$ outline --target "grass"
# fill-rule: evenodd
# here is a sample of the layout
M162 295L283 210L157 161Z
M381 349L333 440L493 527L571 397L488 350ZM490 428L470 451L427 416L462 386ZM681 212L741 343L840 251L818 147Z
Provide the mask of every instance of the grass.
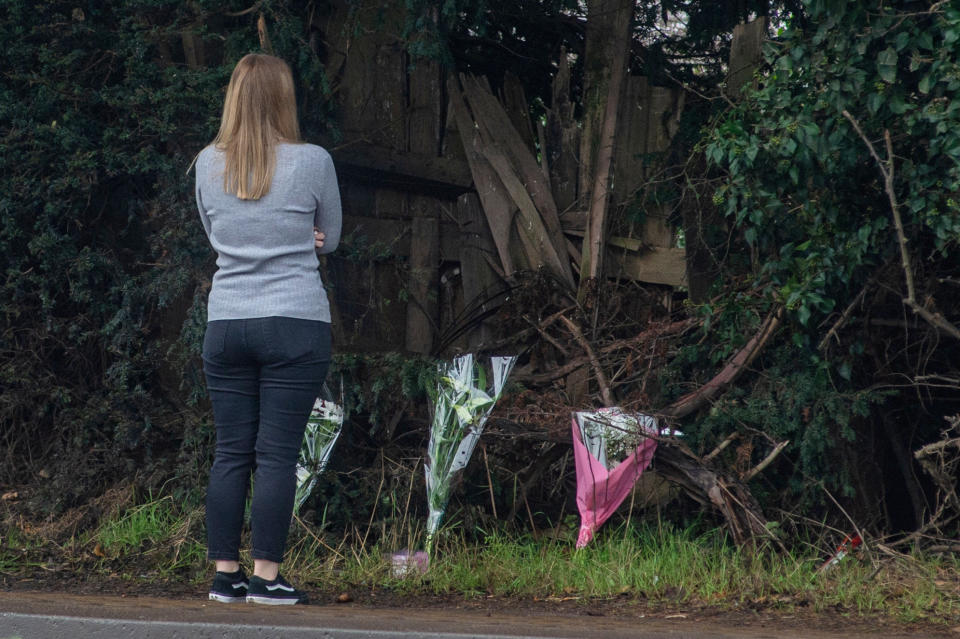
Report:
M205 547L199 536L199 528L202 523L202 511L196 510L180 511L170 496L156 499L149 496L145 502L121 512L103 521L88 540L93 542L93 552L96 556L111 560L123 559L136 562L139 556L153 564L152 568L165 577L191 569L202 570L205 562Z
M412 594L478 596L556 600L596 600L626 598L655 604L728 608L740 606L786 609L801 607L816 611L835 610L861 615L880 615L904 622L957 623L960 619L960 560L915 554L883 559L876 564L852 555L825 573L816 572L825 557L785 553L768 546L750 550L731 545L720 531L693 532L666 527L624 527L602 531L588 547L575 551L572 539L541 540L498 532L487 534L478 544L447 529L428 573L399 579L391 575L388 554L400 548L415 547L407 530L401 538L366 549L352 547L345 541L337 548L311 540L310 534L300 532L287 560L286 572L302 582L329 589L347 586L389 588Z
M355 530L337 540L332 534L295 519L284 564L285 575L307 586L328 591L388 589L401 594L581 601L616 599L648 605L730 608L746 606L788 610L799 607L815 611L838 610L847 614L880 616L908 623L923 622L956 625L960 622L960 562L957 557L914 554L874 561L852 555L822 575L816 571L824 559L811 545L796 544L805 551L794 554L766 547L751 549L733 546L719 530L695 532L664 525L609 525L583 550L575 550L573 531L559 537L534 539L531 535L494 531L467 536L452 520L440 533L430 571L401 578L392 574L390 554L402 549L423 547L423 524L408 516L406 504L399 504L388 524L364 522L367 528ZM205 558L202 509L183 508L170 497L146 497L144 502L112 513L92 531L58 547L65 554L97 556L103 573L149 574L204 584L212 572ZM11 574L38 566L29 548L40 548L48 555L52 546L14 528L0 545L0 572ZM77 556L64 558L69 565ZM242 562L251 566L249 555Z

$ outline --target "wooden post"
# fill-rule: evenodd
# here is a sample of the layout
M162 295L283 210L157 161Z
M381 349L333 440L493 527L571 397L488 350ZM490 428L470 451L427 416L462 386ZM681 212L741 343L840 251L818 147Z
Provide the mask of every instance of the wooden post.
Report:
M762 45L767 33L767 17L760 17L750 23L738 24L734 28L729 60L726 93L732 100L737 100L745 86L752 83L753 75L758 63L762 58Z
M634 2L630 0L596 0L588 5L588 30L591 19L601 18L600 30L594 29L595 38L606 39L598 59L586 61L595 68L600 61L609 63L609 75L594 86L593 107L594 117L602 113L599 131L588 136L586 129L581 145L581 175L585 175L583 162L592 162L593 167L587 166L592 184L587 200L589 216L583 247L578 298L583 303L591 286L595 286L603 275L603 258L605 244L611 168L621 92L629 61Z
M408 351L426 354L431 352L435 335L437 303L436 294L438 285L439 225L437 218L429 217L414 217L412 223L412 231L409 263L410 269L408 282L409 298L407 306L406 327L406 347Z
M472 309L471 315L485 313L490 310L489 298L500 288L501 281L490 264L497 262L497 252L478 197L475 193L466 193L459 197L456 204L457 218L460 223L460 258L464 305L465 309ZM482 319L476 329L469 333L469 345L472 349L491 340L492 332L489 321Z
M577 198L578 153L580 137L580 129L573 117L573 105L570 101L570 71L567 51L563 49L552 87L552 108L547 112L544 148L540 151L546 155L552 192L557 208L561 213L574 205Z

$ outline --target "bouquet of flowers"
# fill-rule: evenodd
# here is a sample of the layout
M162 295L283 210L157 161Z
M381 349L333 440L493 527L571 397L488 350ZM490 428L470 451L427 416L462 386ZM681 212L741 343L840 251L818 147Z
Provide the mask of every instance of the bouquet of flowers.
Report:
M491 362L493 380L492 389L487 390L486 374L482 366L475 366L472 353L457 358L450 364L441 364L425 467L427 496L429 509L426 546L428 554L432 553L433 540L449 498L453 478L466 467L489 415L500 395L517 357L492 357Z
M650 463L657 445L658 427L655 417L637 413L625 413L615 407L574 413L572 421L574 452L577 480L577 503L582 522L576 547L582 548L589 542L598 528L612 515L628 494L637 480Z
M298 512L311 493L328 461L332 450L340 434L344 420L343 399L339 405L334 402L328 388L325 384L321 396L317 398L308 420L296 472L297 482L294 505L294 513Z

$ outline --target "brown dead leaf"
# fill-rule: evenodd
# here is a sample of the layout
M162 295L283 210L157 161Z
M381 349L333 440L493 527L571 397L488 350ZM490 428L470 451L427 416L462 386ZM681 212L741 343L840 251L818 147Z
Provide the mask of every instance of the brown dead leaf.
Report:
M0 496L0 500L5 501L11 501L16 500L20 497L18 491L9 491L4 493Z

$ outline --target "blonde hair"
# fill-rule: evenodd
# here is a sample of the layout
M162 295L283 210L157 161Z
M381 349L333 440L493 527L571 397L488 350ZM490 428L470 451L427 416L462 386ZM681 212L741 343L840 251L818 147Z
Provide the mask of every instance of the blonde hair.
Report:
M276 146L278 142L300 142L295 93L292 74L288 65L281 59L266 54L248 54L241 59L233 70L226 94L220 128L212 144L225 152L224 190L242 199L258 200L269 192L276 165Z

